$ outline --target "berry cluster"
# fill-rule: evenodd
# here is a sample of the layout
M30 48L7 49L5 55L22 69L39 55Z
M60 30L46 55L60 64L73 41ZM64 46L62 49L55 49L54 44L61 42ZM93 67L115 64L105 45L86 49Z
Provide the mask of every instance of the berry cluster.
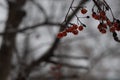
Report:
M67 26L64 30L64 31L58 33L57 38L62 38L66 36L67 36L68 33L71 33L75 35L78 35L79 31L81 31L85 28L83 27L86 27L86 25L82 23L79 19L80 18L89 18L89 16L83 17L79 17L76 15L77 18L79 22L78 24L74 24L70 23L69 22L70 26ZM85 8L83 8L80 10L81 14L86 14L87 13L87 9ZM80 23L82 25L77 25Z
M116 19L113 14L112 10L105 0L92 0L94 3L94 5L91 11L92 11L92 15L91 13L92 18L98 21L99 21L99 23L97 27L100 32L104 34L107 32L107 28L111 33L113 33L114 40L116 40L118 42L120 42L120 41L117 36L117 32L120 31L120 20ZM80 18L90 18L89 16L83 17L78 17L75 13L75 17L77 18L77 24L74 23L69 23L69 24L64 26L67 26L64 30L63 31L58 33L57 38L62 38L68 35L67 34L67 33L71 33L75 35L76 35L80 32L78 31L82 31L86 25L81 22ZM67 14L65 18L65 22L64 20L65 23L67 19L66 19L70 10L74 11L74 8L76 8L76 7L72 7L72 5L74 1L75 0L73 0ZM83 7L81 7L80 12L81 14L85 14L87 13L87 9ZM107 15L107 13L110 13L112 17L112 19L111 21ZM70 25L69 27L68 25L70 24Z
M109 30L110 32L116 32L116 31L120 31L120 21L119 20L116 20L114 22L112 22L109 19L105 20L105 22L101 22L98 24L98 28L101 33L106 33L107 28L109 28ZM107 27L108 26L108 27Z
M95 4L92 9L92 18L94 18L94 19L99 21L98 27L97 25L99 31L104 34L105 33L107 32L107 28L111 33L113 33L114 40L116 40L118 42L120 42L120 41L117 36L117 33L116 32L120 31L120 20L116 19L113 14L112 10L105 0L101 1L99 1L93 0L93 1ZM111 21L107 15L108 12L110 12L113 19Z
M59 38L63 38L63 37L67 36L68 33L71 33L75 35L78 35L79 31L82 31L84 28L84 26L80 25L80 26L76 24L74 24L68 27L63 31L58 33L57 37Z
M107 13L107 11L109 11L110 10L110 7L109 6L106 6L103 4L102 6L104 7L102 8L98 6L98 9L95 11L95 7L93 7L93 9L92 9L92 18L94 18L94 19L99 21L99 24L98 24L98 29L101 33L106 33L107 28L109 28L109 30L110 32L120 31L120 21L118 19L114 18L114 16L112 15L113 18L113 21L110 21L110 19L107 17L106 13ZM98 5L98 3L96 3ZM112 13L113 14L113 13ZM108 26L108 27L107 27Z

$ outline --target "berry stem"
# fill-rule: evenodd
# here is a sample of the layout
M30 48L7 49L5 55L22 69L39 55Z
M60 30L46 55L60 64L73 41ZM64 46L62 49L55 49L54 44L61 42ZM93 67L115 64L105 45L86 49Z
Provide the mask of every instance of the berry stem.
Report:
M65 23L66 21L66 20L70 11L71 8L74 2L74 0L72 0L71 4L65 17Z

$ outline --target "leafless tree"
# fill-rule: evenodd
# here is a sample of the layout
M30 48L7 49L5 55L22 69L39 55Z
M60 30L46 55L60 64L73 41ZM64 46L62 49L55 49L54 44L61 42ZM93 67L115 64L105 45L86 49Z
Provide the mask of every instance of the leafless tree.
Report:
M64 39L60 39L56 37L56 34L66 28L64 25L68 25L70 22L74 20L74 18L79 11L81 7L86 6L87 3L91 1L87 0L76 0L75 3L75 7L74 11L71 11L69 15L67 12L70 7L71 3L73 0L67 1L69 0L7 0L4 2L8 5L6 6L0 4L2 8L8 11L7 16L7 18L5 22L5 27L3 32L0 32L1 39L2 39L0 51L0 80L55 80L68 80L72 79L79 80L97 79L97 77L93 76L94 70L98 64L98 63L102 63L102 60L111 55L113 55L113 52L117 54L118 56L119 50L119 45L116 43L115 47L110 46L109 42L105 42L108 48L104 49L104 46L102 51L97 50L98 55L94 54L94 52L99 46L102 42L98 42L99 38L99 34L96 34L90 29L89 28L86 34L83 31L83 36L73 37L72 39L68 38ZM94 42L95 46L89 47L89 40ZM66 20L64 24L62 24L63 19L65 18ZM109 40L110 37L107 35L108 38L105 40ZM55 69L57 73L53 74ZM77 53L77 57L73 55ZM42 37L43 36L46 38L42 39ZM1 21L2 24L5 21ZM39 46L38 39L40 43L40 45ZM44 51L44 46L46 47L47 46ZM119 43L118 36L117 38L117 39ZM88 24L92 25L90 22ZM45 44L44 40L46 40ZM66 16L67 13L67 17L64 16ZM97 0L92 0L95 1ZM116 40L116 35L115 38ZM50 67L53 66L55 67Z

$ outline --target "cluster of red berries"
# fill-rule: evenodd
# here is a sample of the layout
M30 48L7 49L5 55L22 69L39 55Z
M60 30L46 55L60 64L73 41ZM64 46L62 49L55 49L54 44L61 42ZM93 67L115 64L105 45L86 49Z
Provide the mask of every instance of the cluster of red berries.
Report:
M106 15L105 11L100 11L96 13L96 12L94 12L92 13L92 17L97 20L99 20L100 23L98 24L98 29L101 33L106 33L107 28L109 28L110 32L120 31L120 21L116 19L113 20L113 21L110 21L108 17ZM107 27L108 26L108 27Z
M62 38L66 36L67 36L68 33L71 33L75 35L78 35L79 31L82 31L84 28L84 26L80 25L81 26L74 24L72 25L69 27L68 27L63 31L58 33L57 38Z
M116 19L114 16L112 11L110 7L105 0L100 1L102 0L93 0L94 4L94 5L91 11L92 11L92 18L94 18L94 19L99 21L98 27L97 25L99 31L104 34L108 31L107 30L108 28L110 32L113 33L113 36L116 41L120 42L120 40L118 39L116 31L120 31L120 20ZM79 23L83 25L78 26L77 24L74 24L64 29L66 30L63 31L58 33L57 38L62 38L68 35L67 34L67 33L71 33L75 35L76 35L80 32L78 31L82 31L83 30L85 26L84 25L80 20L78 16L75 14L76 19L77 17L77 22L79 22L78 25ZM82 7L80 10L81 14L86 14L88 12L87 9ZM109 12L110 10L110 12L112 16L113 20L111 21L106 14L108 10ZM72 8L72 4L70 7L70 8L73 12L74 10ZM85 17L82 18L89 18L89 16ZM68 14L67 15L68 17Z
M103 23L99 23L98 28L101 33L106 33L106 29L109 28L110 33L111 32L120 31L120 21L119 20L115 20L114 22L109 21L111 20L106 20L106 23L101 22ZM108 26L109 27L107 27L107 26Z
M70 26L65 29L64 30L64 31L58 33L57 38L62 38L66 36L67 36L68 33L71 33L75 35L78 35L79 31L82 31L84 29L85 25L84 24L80 22L81 24L82 25L72 24L70 23L71 26ZM86 8L81 8L81 11L80 9L81 14L86 14L88 12ZM88 16L84 18L89 18L89 16ZM77 19L79 18L77 17L76 15ZM80 20L79 19L79 21L80 21Z
M106 20L107 19L105 11L99 11L101 12L96 12L98 13L94 12L92 13L92 17L97 20Z

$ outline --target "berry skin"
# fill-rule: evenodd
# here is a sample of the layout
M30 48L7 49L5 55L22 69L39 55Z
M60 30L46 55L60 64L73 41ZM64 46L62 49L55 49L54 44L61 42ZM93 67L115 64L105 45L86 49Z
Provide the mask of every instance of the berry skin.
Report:
M74 30L73 27L70 27L66 29L66 32L72 32Z
M83 26L79 26L78 29L80 31L82 31L84 29Z
M110 28L110 32L115 32L115 27L114 26Z
M98 26L99 31L101 28L102 30L102 24L101 22Z
M75 30L71 32L75 35L78 35L79 31L78 33L78 30Z
M58 32L57 38L62 38L64 36L62 32L60 32L59 34Z
M107 29L107 26L104 22L102 25L103 28Z
M107 25L111 26L112 24L110 20L108 20L106 21Z
M101 20L106 20L107 19L106 16L100 16Z
M86 14L87 13L87 9L83 8L82 8L81 12L82 14Z
M94 11L92 14L93 19L96 15L96 13Z
M116 22L113 23L114 27L118 27L120 25Z
M105 29L101 29L100 32L104 34L106 33L106 30Z
M120 31L120 27L118 27L120 26L116 27L116 31Z
M92 16L93 18L97 20L100 20L100 15L99 15L94 12L93 11Z
M105 16L106 15L105 11L100 11L99 14L100 12L100 16Z
M63 36L67 36L67 32L65 31L62 32Z
M67 33L71 32L70 28L66 28L65 30Z
M79 26L75 24L72 26L75 31L78 27Z

